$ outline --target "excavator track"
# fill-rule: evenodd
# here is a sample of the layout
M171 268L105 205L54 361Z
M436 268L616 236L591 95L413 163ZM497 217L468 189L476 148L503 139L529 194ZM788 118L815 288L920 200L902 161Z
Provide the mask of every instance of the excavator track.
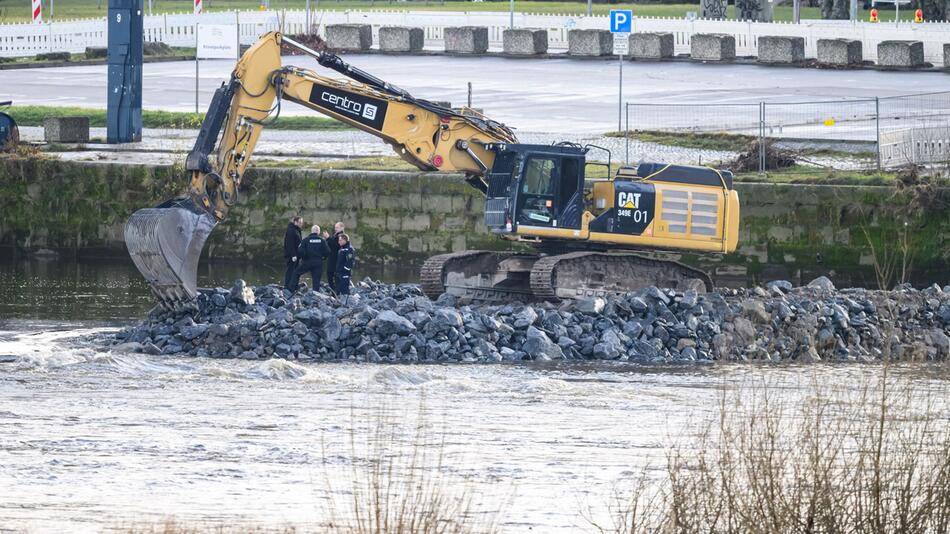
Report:
M528 281L532 265L536 262L538 255L509 252L485 251L463 251L433 256L425 261L421 270L420 278L422 289L425 295L434 300L444 293L452 294L466 302L478 302L482 303L495 302L526 301L533 299Z
M706 273L678 262L663 260L627 253L590 252L585 251L546 255L484 251L464 251L430 257L423 265L420 278L423 292L433 300L445 293L453 295L465 302L496 303L516 301L556 300L616 295L650 286L666 287L680 290L693 289L702 292L713 290L713 284Z
M619 294L649 286L668 287L681 290L693 288L698 291L711 291L714 287L707 273L675 261L659 260L635 254L592 252L573 252L542 257L533 266L530 277L531 291L536 299L552 301L573 298L586 298Z

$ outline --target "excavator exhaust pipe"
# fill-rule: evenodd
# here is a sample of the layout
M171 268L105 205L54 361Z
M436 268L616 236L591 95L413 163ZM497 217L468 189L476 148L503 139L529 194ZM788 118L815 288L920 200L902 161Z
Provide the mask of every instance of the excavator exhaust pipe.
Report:
M150 286L152 292L162 306L171 310L182 309L192 304L197 295L197 266L205 242L217 223L213 216L197 207L191 199L181 198L168 201L154 208L140 209L131 216L125 227L125 242L131 258Z

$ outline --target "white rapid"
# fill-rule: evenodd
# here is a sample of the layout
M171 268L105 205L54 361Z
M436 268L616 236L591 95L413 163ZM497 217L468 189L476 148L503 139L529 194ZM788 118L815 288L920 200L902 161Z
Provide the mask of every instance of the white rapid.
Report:
M716 409L722 389L749 383L778 387L792 399L815 380L847 388L880 371L878 366L767 367L750 364L676 367L399 366L169 358L107 352L100 341L112 328L90 328L81 323L31 323L8 321L0 324L0 532L93 532L173 518L182 525L233 524L270 528L291 525L305 531L321 529L335 500L346 502L355 472L363 468L367 456L404 454L422 446L430 456L420 469L475 493L474 511L486 517L497 515L502 532L568 532L592 530L582 516L591 509L595 518L606 523L606 505L618 483L635 478L645 466L663 467L667 444L697 432ZM421 439L415 427L425 422Z

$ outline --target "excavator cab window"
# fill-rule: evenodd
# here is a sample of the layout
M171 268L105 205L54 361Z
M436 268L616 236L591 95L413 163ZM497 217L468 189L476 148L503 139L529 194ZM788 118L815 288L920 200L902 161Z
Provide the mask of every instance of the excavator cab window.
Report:
M557 217L556 197L558 180L559 158L531 156L525 164L523 177L518 197L518 223L530 226L555 226Z

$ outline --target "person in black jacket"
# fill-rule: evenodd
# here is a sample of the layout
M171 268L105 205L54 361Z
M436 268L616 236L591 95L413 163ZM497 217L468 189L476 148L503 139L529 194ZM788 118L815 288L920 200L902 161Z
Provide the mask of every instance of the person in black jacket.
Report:
M337 263L335 272L336 280L336 290L338 295L349 295L350 289L352 272L355 260L355 251L351 245L349 237L346 233L341 233L338 237L339 250L337 256Z
M330 252L327 263L327 279L328 285L332 288L336 288L336 282L335 273L337 261L337 252L339 251L340 247L338 239L340 235L344 233L344 225L341 221L334 224L334 234L327 241Z
M295 275L298 260L297 253L301 240L301 229L303 225L303 218L295 215L289 223L284 236L283 252L286 264L286 268L284 278L284 287L289 290L295 291L298 281Z
M323 272L323 262L329 255L329 249L326 243L326 239L330 236L325 232L321 233L319 225L313 225L311 229L311 234L306 237L302 240L298 249L298 255L300 262L295 274L298 282L300 276L309 272L313 281L313 289L318 292L320 288L320 282Z

